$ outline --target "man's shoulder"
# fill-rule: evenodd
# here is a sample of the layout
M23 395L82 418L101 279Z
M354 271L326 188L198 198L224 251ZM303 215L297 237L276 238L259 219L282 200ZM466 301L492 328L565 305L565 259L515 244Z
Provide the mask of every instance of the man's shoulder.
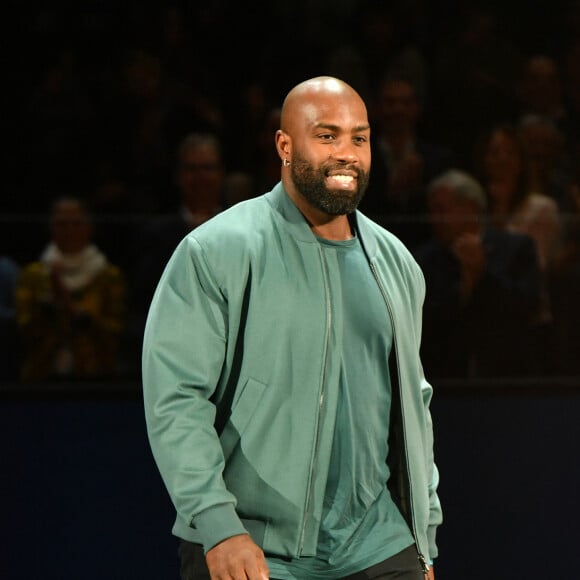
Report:
M250 236L257 230L272 223L272 218L270 209L263 196L242 201L222 211L194 229L190 235L200 242L210 241L216 239L226 240L231 237L244 236Z
M190 249L196 248L203 253L206 257L230 264L238 262L251 253L258 246L262 247L264 242L270 235L274 227L275 219L269 205L265 200L263 196L240 202L218 214L194 229L184 238L183 242L189 245Z

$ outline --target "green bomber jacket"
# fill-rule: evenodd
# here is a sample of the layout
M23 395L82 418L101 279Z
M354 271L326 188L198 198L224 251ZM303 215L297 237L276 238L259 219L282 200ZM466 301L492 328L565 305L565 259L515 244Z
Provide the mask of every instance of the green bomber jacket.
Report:
M340 345L332 344L330 325L342 322L330 317L329 272L324 266L320 245L304 218L279 182L272 191L229 208L189 233L179 244L164 271L151 304L144 337L142 370L145 414L152 452L177 513L173 533L183 539L203 544L206 551L225 538L247 531L266 553L291 557L315 555L331 449L321 443L333 439L321 436L320 429L334 429L333 421L319 421L322 408L332 418L337 402ZM357 211L352 215L369 263L382 293L394 331L394 347L390 357L393 391L390 489L414 535L421 558L436 558L435 530L442 518L437 492L438 475L433 456L432 424L429 411L432 389L424 376L419 355L422 304L426 290L422 273L409 252L397 238Z

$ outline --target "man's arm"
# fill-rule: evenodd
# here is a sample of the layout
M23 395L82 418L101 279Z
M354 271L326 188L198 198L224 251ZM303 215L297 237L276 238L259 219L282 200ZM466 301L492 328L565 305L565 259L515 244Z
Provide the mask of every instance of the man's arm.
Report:
M155 460L180 519L197 531L206 551L227 537L247 533L235 512L236 499L226 488L222 475L224 459L218 435L214 427L216 409L211 399L219 380L225 357L227 325L227 304L198 243L190 236L180 244L163 274L151 305L144 338L143 365L144 404L149 438Z
M439 483L439 473L434 458L433 426L430 410L430 405L433 392L433 388L424 376L420 356L420 350L422 331L422 309L425 298L425 280L419 267L417 269L416 288L417 292L417 310L414 314L416 327L415 334L417 340L415 357L417 357L421 376L420 388L424 409L426 436L425 450L428 469L428 476L429 520L427 535L429 546L429 558L434 559L438 554L435 538L437 528L442 522L442 511L437 491Z

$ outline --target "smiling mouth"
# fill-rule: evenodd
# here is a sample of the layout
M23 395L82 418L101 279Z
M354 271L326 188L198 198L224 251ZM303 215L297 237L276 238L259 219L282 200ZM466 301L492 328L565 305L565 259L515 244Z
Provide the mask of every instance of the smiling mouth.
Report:
M333 187L337 189L348 190L353 190L356 188L357 180L357 176L353 174L339 173L331 173L327 175L327 182L328 186Z
M334 175L330 175L329 177L341 183L348 184L352 183L355 179L356 178L352 175L336 174Z

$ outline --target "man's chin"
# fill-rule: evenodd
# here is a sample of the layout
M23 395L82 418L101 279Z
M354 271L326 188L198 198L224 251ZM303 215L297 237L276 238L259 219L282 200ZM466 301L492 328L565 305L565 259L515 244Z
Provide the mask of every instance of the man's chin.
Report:
M352 195L352 196L336 198L336 197L324 207L319 207L329 215L343 215L353 213L357 208L361 200L357 195Z

